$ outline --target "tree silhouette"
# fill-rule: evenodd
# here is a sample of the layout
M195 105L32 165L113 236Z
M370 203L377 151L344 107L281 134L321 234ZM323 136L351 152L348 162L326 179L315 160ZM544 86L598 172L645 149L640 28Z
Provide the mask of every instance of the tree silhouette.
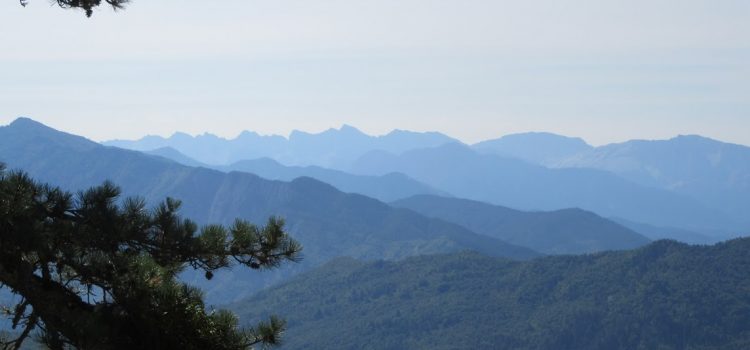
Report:
M0 347L16 349L38 328L42 342L52 349L76 348L81 349L246 349L256 344L277 344L285 323L276 317L251 329L239 329L237 317L226 310L206 310L201 291L179 281L176 276L187 268L200 269L209 280L216 270L242 265L255 269L273 268L286 261L298 261L301 247L283 231L283 221L272 217L262 228L238 219L230 228L212 224L199 229L195 223L176 215L181 202L169 198L152 210L146 209L143 199L132 198L121 200L119 188L107 182L75 196L52 186L38 183L22 172L7 172L0 163L0 287L8 288L20 298L17 304L4 310L10 317L18 338L2 342Z
M79 8L84 10L87 17L91 17L94 8L102 4L102 2L111 5L115 9L123 9L125 4L129 3L129 0L62 0L54 0L58 5L63 8ZM19 0L21 5L25 7L27 5L29 0Z

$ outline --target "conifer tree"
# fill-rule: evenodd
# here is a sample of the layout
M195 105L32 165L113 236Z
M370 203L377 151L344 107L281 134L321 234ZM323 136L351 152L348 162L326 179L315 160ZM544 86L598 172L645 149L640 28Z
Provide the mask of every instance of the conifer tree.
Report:
M93 13L93 8L94 8L102 4L102 2L110 5L115 10L124 8L125 4L126 4L130 1L128 0L62 0L54 0L60 7L65 8L78 8L84 10L87 17L91 17ZM25 7L28 3L29 0L19 0L21 5Z
M190 268L199 269L209 280L217 270L241 265L260 270L277 267L281 262L298 260L301 246L283 231L283 220L271 217L262 228L239 219L230 227L211 225L200 228L193 222L178 215L179 201L169 198L153 209L147 209L143 199L120 199L120 188L108 182L75 195L45 184L38 183L22 172L8 172L0 163L0 288L8 289L17 295L17 304L4 308L15 329L16 339L5 339L0 348L18 349L25 340L36 333L50 349L246 349L256 345L277 344L284 325L283 321L275 317L250 329L239 329L237 318L229 311L206 309L201 291L177 280L178 273Z

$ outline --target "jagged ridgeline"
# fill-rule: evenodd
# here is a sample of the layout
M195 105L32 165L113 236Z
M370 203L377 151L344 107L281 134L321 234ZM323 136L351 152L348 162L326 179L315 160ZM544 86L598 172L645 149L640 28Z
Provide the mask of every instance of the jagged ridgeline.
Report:
M538 256L533 250L509 244L494 238L477 234L463 227L440 220L425 217L409 210L395 208L365 196L343 193L329 185L311 178L300 178L291 182L271 181L252 174L236 172L228 173L202 168L187 167L162 158L113 147L106 147L81 137L60 132L28 119L19 119L6 127L0 127L0 161L4 161L10 169L23 169L36 179L73 191L100 184L105 180L111 180L122 188L124 196L142 196L151 205L166 197L182 199L181 213L201 224L217 223L231 225L236 217L261 223L271 215L284 217L289 233L305 247L303 261L265 274L255 274L240 270L219 272L208 285L201 274L184 273L184 280L205 288L209 304L222 304L237 300L296 273L319 265L341 255L369 259L397 259L413 255L475 250L491 255L522 259Z
M515 262L468 253L415 257L399 262L362 263L351 259L337 260L291 281L232 306L247 323L273 312L284 314L290 324L285 349L335 348L345 349L750 349L750 239L738 239L713 246L690 246L672 241L662 241L631 251L579 256L546 257L526 262Z

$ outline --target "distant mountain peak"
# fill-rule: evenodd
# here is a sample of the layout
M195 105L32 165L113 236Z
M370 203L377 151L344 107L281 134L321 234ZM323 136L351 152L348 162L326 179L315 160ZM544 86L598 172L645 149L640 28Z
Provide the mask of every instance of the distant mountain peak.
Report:
M695 134L679 134L670 138L662 139L633 139L621 142L610 143L596 148L594 150L615 148L620 147L629 147L633 145L649 145L658 144L681 143L693 143L698 142L707 143L730 144L726 142Z
M256 138L261 136L256 132L255 131L243 130L237 137L237 139L246 138Z
M55 131L55 130L39 122L27 117L19 117L9 124L8 126L14 128L22 128L26 129L35 128L40 128Z
M190 135L184 132L179 132L179 131L174 133L168 138L171 139L193 139L193 136Z
M458 141L458 140L452 138L440 132L434 131L427 131L423 132L415 131L400 129L393 129L392 131L385 135L385 137L402 136L417 136L421 135L422 136L442 138L447 140L451 140Z
M580 138L565 136L548 132L525 132L527 133L509 134L500 138L483 141L473 145L472 148L482 153L493 154L509 157L517 158L532 163L547 166L568 158L580 153L593 149L593 147Z
M213 140L226 140L226 139L211 133L205 132L204 133L197 136L196 138L210 139Z
M309 137L317 134L304 131L295 129L290 132L288 139L290 140L302 138ZM321 134L334 131L336 130L332 128L327 130L320 133Z
M339 129L340 132L363 134L364 134L362 131L355 127L347 124L343 124Z
M478 143L477 145L525 140L526 141L533 141L540 142L538 141L555 142L564 142L570 144L576 144L581 147L592 148L586 141L579 137L573 137L547 132L525 132L521 133L509 134L496 139L489 140Z
M22 139L29 140L35 139L40 140L46 140L58 143L64 143L79 149L99 146L99 144L83 137L56 130L42 123L26 117L20 117L15 120L5 127L0 127L0 130L4 129L14 134Z
M683 135L681 134L671 139L670 141L685 142L701 142L706 143L704 142L719 143L723 143L725 142L718 141L710 138L695 134L691 134Z
M322 133L316 135L339 135L356 136L361 136L367 138L372 138L372 136L366 134L360 130L353 126L347 124L343 124L342 126L337 129L335 128L330 128ZM317 134L309 134L311 135L315 135Z
M309 139L321 136L328 137L337 137L341 136L354 137L365 139L369 139L373 137L352 126L344 124L339 128L330 128L321 132L316 133L312 133L294 129L290 134L288 139L291 140Z
M711 139L697 134L678 134L678 135L673 138L676 139Z
M440 133L434 132L426 132L422 133L414 131L401 129L393 129L393 130L386 134L385 136L396 136L405 135L426 134L438 134Z

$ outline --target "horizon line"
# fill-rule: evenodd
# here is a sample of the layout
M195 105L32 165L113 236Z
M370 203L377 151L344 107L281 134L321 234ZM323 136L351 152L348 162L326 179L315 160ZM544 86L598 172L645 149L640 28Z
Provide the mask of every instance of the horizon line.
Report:
M351 129L355 132L374 138L385 137L394 133L401 132L419 134L439 134L465 145L472 146L484 142L498 140L510 136L536 134L543 134L572 139L577 139L594 148L634 141L667 141L682 137L699 137L727 144L732 144L750 148L750 145L741 143L727 141L717 138L694 133L683 134L679 133L667 138L631 138L623 140L598 144L593 144L583 137L567 135L550 131L533 130L503 134L495 137L471 143L442 131L432 130L421 131L396 128L384 133L369 133L349 123L343 123L337 128L332 126L319 131L312 131L293 129L286 135L275 133L262 134L254 130L244 129L232 137L206 131L197 133L191 133L177 130L167 136L163 134L148 134L135 138L117 138L100 140L87 135L55 128L28 116L20 116L5 125L6 127L19 120L27 119L53 129L84 137L94 142L101 144L112 142L135 142L152 137L166 140L178 135L185 135L193 139L201 137L211 136L224 141L235 141L245 133L254 134L260 137L280 137L289 141L294 134L298 133L310 135L319 135L329 132L341 132L347 129Z

